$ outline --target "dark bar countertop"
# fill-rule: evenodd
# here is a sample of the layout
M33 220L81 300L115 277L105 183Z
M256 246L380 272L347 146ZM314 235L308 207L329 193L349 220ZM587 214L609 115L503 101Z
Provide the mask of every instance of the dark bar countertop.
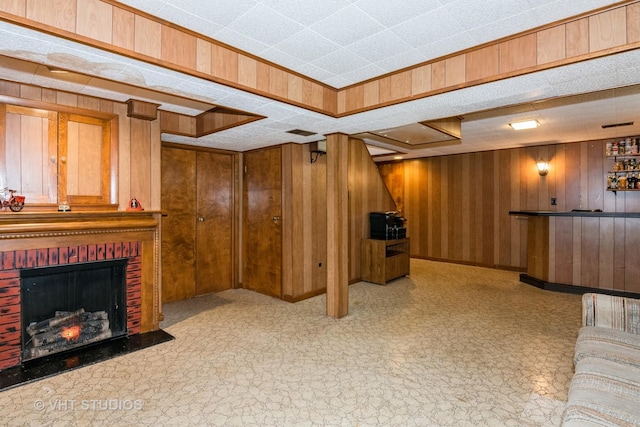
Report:
M530 216L549 217L553 216L558 217L608 217L631 218L640 218L640 212L604 212L600 210L583 210L578 209L564 212L556 211L536 211L532 210L514 211L509 211L509 215L524 216Z

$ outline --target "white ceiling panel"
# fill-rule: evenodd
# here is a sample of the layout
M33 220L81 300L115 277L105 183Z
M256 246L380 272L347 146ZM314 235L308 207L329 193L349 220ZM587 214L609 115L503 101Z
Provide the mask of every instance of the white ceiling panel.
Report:
M486 0L482 1L472 0L457 0L448 4L446 7L455 17L460 26L469 31L475 29L485 27L504 20L515 17L530 9L528 0ZM518 20L522 29L526 29L532 22L518 19ZM508 35L513 33L506 33L502 36Z
M392 27L406 22L417 16L425 14L440 7L442 2L435 0L407 0L396 3L398 7L390 7L390 3L377 0L358 0L353 3L378 22L387 27Z
M262 2L258 0L235 0L231 1L217 0L150 0L149 3L153 4L157 7L158 4L167 3L182 11L199 16L208 21L223 27L228 25L241 17ZM150 8L149 12L157 16L161 15L171 21L175 19L170 10L162 8L153 13ZM125 1L124 3L130 4L138 2ZM133 6L139 9L146 10L142 7ZM209 32L208 35L213 35L213 32Z
M307 28L275 45L274 47L279 50L285 52L299 60L310 62L329 54L341 48L341 46L330 40Z
M405 42L393 32L388 30L384 30L376 33L369 37L360 40L347 46L347 49L355 54L360 56L366 60L375 63L391 57L404 54L413 50L412 46Z
M229 25L229 29L253 39L258 40L268 45L274 45L299 32L305 28L302 25L284 16L261 4L256 5ZM269 22L270 26L264 26L263 22Z
M365 59L361 58L345 48L339 49L314 61L313 64L322 68L327 68L329 67L335 71L335 73L341 75L351 73L367 65L368 63Z
M299 23L304 26L310 26L339 11L351 5L352 2L348 0L325 0L318 2L314 2L311 8L307 2L297 0L263 0L262 3L266 6L291 19Z
M464 32L457 19L449 10L441 7L424 14L415 17L403 24L393 27L392 31L407 43L416 48L419 48ZM427 60L432 58L424 58Z
M311 28L320 35L342 46L346 46L367 37L385 29L382 25L354 5L349 5L324 19L312 25Z

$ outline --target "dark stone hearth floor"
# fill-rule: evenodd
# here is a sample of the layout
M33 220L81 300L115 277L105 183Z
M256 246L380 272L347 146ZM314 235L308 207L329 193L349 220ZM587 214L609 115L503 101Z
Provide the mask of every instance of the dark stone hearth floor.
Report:
M53 376L71 370L87 366L163 343L174 339L173 336L162 330L116 338L65 352L28 361L21 365L0 372L0 391L2 391L21 385Z

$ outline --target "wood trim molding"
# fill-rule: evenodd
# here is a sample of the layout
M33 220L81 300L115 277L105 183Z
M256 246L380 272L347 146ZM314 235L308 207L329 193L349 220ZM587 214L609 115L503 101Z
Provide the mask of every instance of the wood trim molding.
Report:
M102 28L102 33L69 24L87 13L85 2L76 2L74 11L53 9L44 13L33 14L35 19L29 19L26 7L22 17L15 14L15 10L0 5L1 20L184 73L334 117L341 117L455 90L610 55L640 48L640 20L634 18L638 13L639 0L625 0L610 6L488 43L339 89L332 88L322 83L192 31L111 0L95 0L110 14L92 16L96 25L89 27ZM163 38L184 40L185 51L178 55L170 49L162 49ZM573 37L571 32L577 22L591 23L584 37ZM605 28L616 28L619 36L609 41L597 28L601 26ZM469 66L477 67L479 62L492 64L478 79L478 74L469 72ZM588 47L587 51L566 44L576 42L584 43L586 38ZM555 48L560 45L566 45L564 54ZM545 46L552 46L553 52L544 52ZM537 38L544 38L545 43L536 43Z

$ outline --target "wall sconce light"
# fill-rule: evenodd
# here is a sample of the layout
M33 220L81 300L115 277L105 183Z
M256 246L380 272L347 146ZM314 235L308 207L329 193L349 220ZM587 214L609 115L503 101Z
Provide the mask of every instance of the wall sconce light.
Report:
M536 165L540 176L546 176L548 173L549 167L549 163L543 159L541 158L537 161Z

